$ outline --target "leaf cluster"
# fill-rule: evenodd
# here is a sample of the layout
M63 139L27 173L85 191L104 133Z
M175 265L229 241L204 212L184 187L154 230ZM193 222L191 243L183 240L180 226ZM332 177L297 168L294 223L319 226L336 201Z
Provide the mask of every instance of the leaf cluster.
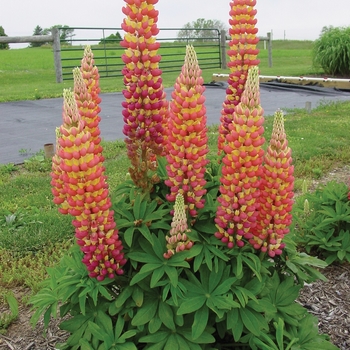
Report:
M313 54L313 62L315 66L321 66L326 74L346 76L350 74L350 27L336 27L330 26L328 27L324 27L320 36L314 43Z
M308 253L314 255L320 255L328 265L334 262L350 262L350 206L348 198L348 187L343 183L337 183L332 181L318 188L315 192L306 194L297 199L294 209L294 217L296 224L295 235L296 233L296 242ZM305 209L305 203L306 199L308 204Z

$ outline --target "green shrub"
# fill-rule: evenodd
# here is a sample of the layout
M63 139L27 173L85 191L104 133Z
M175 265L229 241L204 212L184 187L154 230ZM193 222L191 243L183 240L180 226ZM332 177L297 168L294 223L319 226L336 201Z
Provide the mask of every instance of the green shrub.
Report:
M350 74L350 27L334 27L330 26L323 28L320 37L315 41L313 51L313 60L314 66L320 66L324 70L326 74L346 76Z
M325 185L320 187L313 193L308 193L298 198L294 207L294 218L296 222L296 237L297 243L303 247L308 254L319 255L329 264L336 262L350 262L350 206L348 198L348 187L343 183L330 182Z

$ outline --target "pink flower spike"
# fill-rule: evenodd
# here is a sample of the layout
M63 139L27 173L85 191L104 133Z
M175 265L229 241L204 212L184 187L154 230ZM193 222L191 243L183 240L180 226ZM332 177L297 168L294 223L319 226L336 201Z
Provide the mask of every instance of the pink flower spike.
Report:
M254 247L266 247L268 254L272 257L276 255L280 255L284 246L282 240L285 234L289 232L289 227L292 221L292 217L291 213L293 202L293 196L294 178L293 176L294 168L292 164L291 149L289 148L284 127L284 116L282 111L279 110L275 113L271 140L264 159L264 165L260 188L262 194L259 198L261 208L257 220L257 224L253 239L251 241Z
M204 202L202 198L206 192L204 188L206 182L204 178L207 162L206 155L209 150L207 144L206 109L204 103L205 102L203 80L194 48L190 44L186 48L185 61L180 74L176 81L172 95L172 100L170 104L170 110L167 130L168 130L166 147L168 164L166 167L168 175L168 179L166 183L170 188L171 192L167 200L174 199L178 192L184 196L185 203L188 207L189 214L194 218L197 214L197 209L203 208Z
M174 206L174 214L171 225L171 229L168 236L166 236L167 243L166 247L167 251L163 256L168 259L177 252L185 250L189 250L193 245L193 242L187 237L187 233L191 231L188 229L187 218L185 208L184 198L182 194L177 194Z
M233 123L229 125L229 132L226 136L226 145L223 150L225 155L222 159L222 169L220 192L218 199L219 205L217 210L215 222L217 229L216 237L223 237L220 239L231 247L236 243L240 247L244 245L242 238L249 239L252 235L254 231L259 208L260 184L260 178L262 171L262 162L264 153L262 146L264 142L263 133L263 111L260 105L259 88L259 78L258 67L249 68L248 77L242 97L241 101L237 106L236 110L233 114Z

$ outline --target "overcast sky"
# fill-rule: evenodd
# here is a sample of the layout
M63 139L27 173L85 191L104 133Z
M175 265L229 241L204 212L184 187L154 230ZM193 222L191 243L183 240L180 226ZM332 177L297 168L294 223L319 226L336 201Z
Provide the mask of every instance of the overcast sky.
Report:
M119 28L124 16L121 11L121 7L126 3L122 0L61 0L57 1L49 0L0 0L0 25L5 29L5 33L9 36L21 36L32 35L34 28L38 25L43 28L48 28L56 24L67 25L73 27L108 27ZM274 39L283 39L314 40L318 38L322 28L329 25L350 27L350 0L257 0L258 36L266 36L266 33L272 31ZM159 0L155 7L160 11L158 24L159 28L178 28L199 18L216 19L228 24L229 14L229 0ZM12 44L11 47L18 48L20 44Z

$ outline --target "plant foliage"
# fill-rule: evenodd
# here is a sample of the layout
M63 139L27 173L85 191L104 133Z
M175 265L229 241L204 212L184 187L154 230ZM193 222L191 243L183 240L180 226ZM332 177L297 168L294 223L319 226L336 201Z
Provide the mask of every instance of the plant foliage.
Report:
M315 192L306 194L297 199L294 209L294 215L296 223L296 239L297 243L304 247L307 253L314 255L319 255L324 258L327 264L335 262L350 262L350 207L348 197L348 187L343 183L337 183L332 181L323 186L320 186Z
M336 27L330 26L323 28L320 37L315 41L313 51L313 59L314 65L322 67L326 74L335 75L346 76L350 74L350 27Z

